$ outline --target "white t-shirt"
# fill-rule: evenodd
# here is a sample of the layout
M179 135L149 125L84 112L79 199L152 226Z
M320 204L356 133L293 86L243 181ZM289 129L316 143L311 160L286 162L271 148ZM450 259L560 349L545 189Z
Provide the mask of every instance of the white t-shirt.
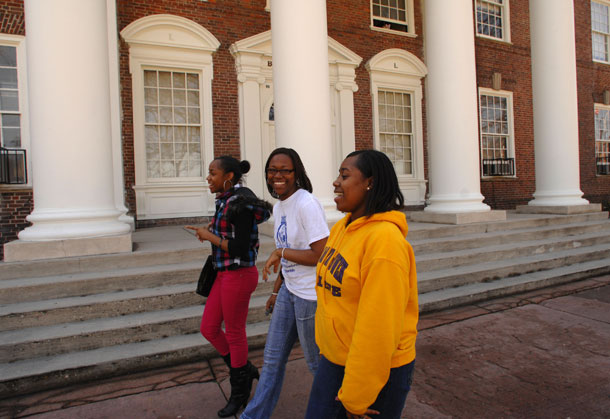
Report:
M311 243L328 237L329 231L324 211L318 200L310 193L303 189L298 189L295 193L285 200L276 202L273 209L275 238L276 248L309 249ZM316 300L315 284L316 266L306 266L282 259L281 264L285 284L289 291L301 298L309 300Z

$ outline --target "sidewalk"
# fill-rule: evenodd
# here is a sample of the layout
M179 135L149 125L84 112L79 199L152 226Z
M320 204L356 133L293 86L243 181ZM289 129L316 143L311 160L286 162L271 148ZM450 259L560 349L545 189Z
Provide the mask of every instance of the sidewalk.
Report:
M610 275L587 280L422 316L419 325L415 379L402 416L411 418L607 418L610 411ZM152 371L6 400L0 401L0 418L32 417L37 418L216 418L216 411L224 406L229 390L227 369L219 359ZM283 391L273 418L303 418L312 379L299 348L295 348L288 365ZM262 349L251 353L250 359L258 366L262 366Z

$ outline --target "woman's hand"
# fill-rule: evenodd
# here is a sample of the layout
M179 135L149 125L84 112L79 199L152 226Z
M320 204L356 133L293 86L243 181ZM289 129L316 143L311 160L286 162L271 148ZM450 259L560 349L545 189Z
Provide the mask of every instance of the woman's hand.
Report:
M268 299L266 303L266 313L272 313L276 302L277 296L272 294Z
M349 419L374 419L367 415L377 415L381 412L375 410L369 409L367 409L365 413L362 415L356 414L349 412L346 408L346 417ZM337 396L335 399L336 401L340 401L340 400Z
M209 230L209 225L206 227L198 227L192 226L188 225L190 226L185 226L186 229L194 230L195 232L196 237L198 238L200 242L207 240L209 241L212 237L215 237L213 233Z
M273 267L273 273L277 273L280 263L281 259L281 249L275 249L271 254L267 260L263 269L263 280L266 282L271 274L271 267Z

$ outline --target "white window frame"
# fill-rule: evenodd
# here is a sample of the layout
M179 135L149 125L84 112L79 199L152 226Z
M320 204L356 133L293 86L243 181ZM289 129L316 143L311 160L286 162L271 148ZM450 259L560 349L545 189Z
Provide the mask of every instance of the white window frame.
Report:
M609 131L609 139L607 140L598 138L598 132L597 127L594 122L594 128L595 134L594 132L595 144L595 161L597 166L597 157L598 157L597 146L598 142L603 142L608 144L608 147L610 147L610 123L606 130ZM607 110L610 114L610 105L607 105L595 103L594 108L595 115L600 110ZM598 175L599 176L608 176L606 175ZM597 167L596 168L596 175L597 173Z
M370 72L374 138L374 148L380 149L379 122L379 90L386 90L411 94L412 116L412 174L398 174L399 184L407 205L421 205L425 203L426 183L424 175L423 138L423 80L427 73L427 69L421 60L414 55L404 50L398 49L388 49L377 54L367 62L365 67Z
M513 92L501 90L496 90L488 88L479 88L478 100L479 116L480 153L481 157L481 177L485 179L503 178L517 178L517 164L515 150L514 121L513 96ZM507 158L514 158L514 175L498 176L483 176L483 166L482 162L483 158L483 143L482 116L481 97L482 95L506 98L507 100L508 123Z
M393 23L405 24L407 27L407 32L388 28L378 27L374 25L374 20L387 20L373 15L373 0L370 0L370 29L376 31L411 37L416 37L415 27L414 12L414 4L413 0L405 0L406 12L406 21L394 20L389 18L387 19L388 23Z
M26 158L27 184L22 184L0 185L0 189L32 188L32 177L31 162L32 158L30 149L29 116L27 73L26 39L25 36L4 34L0 34L0 45L15 47L17 56L17 70L18 84L19 106L21 144L19 148L26 150Z
M503 4L498 4L496 0L474 0L474 11L475 33L477 37L494 40L496 41L510 43L511 39L510 32L511 34L510 17L510 8L509 4L510 0L503 0ZM500 7L502 11L502 38L484 34L479 32L478 27L479 26L477 18L477 7L479 3L484 3L494 5Z
M213 54L221 44L208 30L188 19L172 15L151 15L133 22L121 31L122 38L129 44L129 63L132 80L133 120L136 206L138 219L149 219L191 217L210 215L214 209L214 202L205 179L208 165L213 159L213 124L212 101ZM146 158L144 80L144 71L149 69L198 73L200 86L201 156L202 173L200 177L148 178Z
M591 25L592 47L592 60L599 63L610 64L610 1L606 0L593 0L590 2L591 8ZM608 8L608 22L606 22L608 26L608 33L600 32L594 30L593 23L593 4L595 3ZM606 59L602 60L595 58L593 48L593 39L595 34L598 34L604 37L605 41L605 55Z

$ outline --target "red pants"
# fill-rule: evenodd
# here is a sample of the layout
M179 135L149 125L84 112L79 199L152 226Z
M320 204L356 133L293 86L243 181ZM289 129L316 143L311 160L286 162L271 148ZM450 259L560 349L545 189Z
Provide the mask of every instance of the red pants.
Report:
M231 366L235 368L241 367L247 363L248 347L246 333L246 320L248 312L250 296L256 288L258 281L258 271L255 265L235 270L219 271L208 298L206 302L200 329L202 334L217 350L223 356L231 353ZM225 332L221 327L224 320Z

